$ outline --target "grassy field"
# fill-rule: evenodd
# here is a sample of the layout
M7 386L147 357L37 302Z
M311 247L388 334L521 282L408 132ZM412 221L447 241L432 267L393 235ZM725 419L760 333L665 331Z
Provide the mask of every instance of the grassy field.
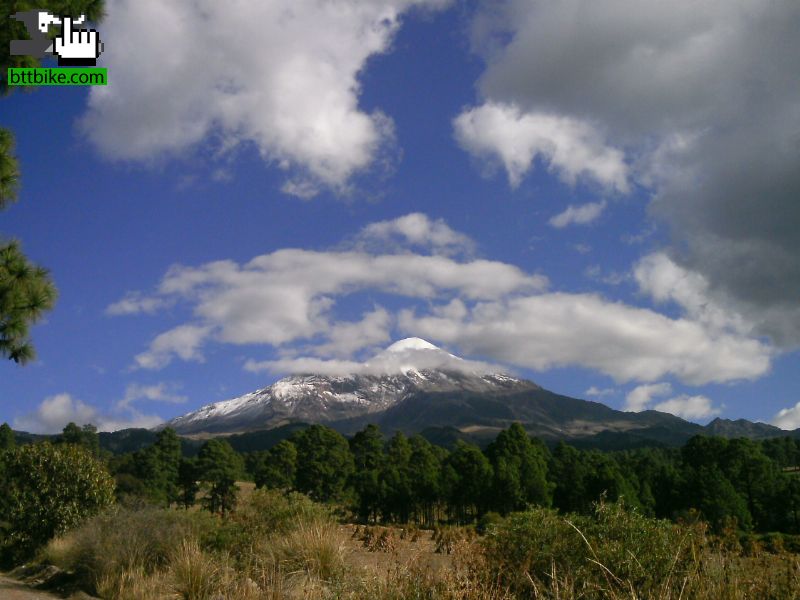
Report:
M246 600L288 598L333 599L500 599L523 598L693 599L800 598L800 563L797 556L775 548L770 553L756 543L743 549L736 539L709 538L703 524L679 525L649 519L618 505L601 505L594 516L561 516L551 510L533 509L496 522L479 536L473 528L443 528L435 530L343 524L334 519L328 509L298 494L285 494L244 488L237 511L224 521L203 511L114 508L49 544L40 559L70 572L83 589L102 598L140 600L178 598L190 600Z

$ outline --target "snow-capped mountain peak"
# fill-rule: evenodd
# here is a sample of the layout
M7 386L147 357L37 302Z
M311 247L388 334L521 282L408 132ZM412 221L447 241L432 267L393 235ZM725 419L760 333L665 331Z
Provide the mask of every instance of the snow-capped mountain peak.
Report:
M408 338L394 343L371 359L340 375L300 374L283 378L266 388L230 400L213 403L164 424L183 434L200 433L228 433L275 427L294 421L313 422L333 422L385 411L411 395L420 393L461 392L488 394L503 394L537 386L507 375L493 365L459 358L420 338Z
M401 352L409 350L441 350L439 347L427 341L417 337L409 337L395 342L385 349L384 352Z

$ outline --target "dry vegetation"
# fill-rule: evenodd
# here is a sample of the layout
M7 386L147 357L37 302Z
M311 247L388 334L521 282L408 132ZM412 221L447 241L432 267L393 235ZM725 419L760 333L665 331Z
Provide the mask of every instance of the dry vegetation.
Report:
M147 508L136 510L118 508L96 517L47 545L41 558L73 573L83 589L107 599L255 600L284 598L419 599L463 600L521 598L698 599L797 598L800 587L800 563L797 556L773 547L774 554L755 543L743 549L736 539L709 539L702 523L678 526L640 516L617 505L601 505L594 516L565 519L550 510L536 509L493 522L480 537L473 528L441 528L433 531L408 528L337 524L327 509L300 495L248 490L237 511L225 521L203 512Z

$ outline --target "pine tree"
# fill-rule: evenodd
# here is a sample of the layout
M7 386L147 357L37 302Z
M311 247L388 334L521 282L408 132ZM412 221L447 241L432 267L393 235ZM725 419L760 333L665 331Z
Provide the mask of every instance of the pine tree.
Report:
M312 425L306 429L293 434L290 440L297 449L297 468L295 482L297 490L307 494L313 499L320 501L327 501L340 498L353 471L353 459L347 440L340 434L331 428L321 425Z
M12 429L7 423L3 423L0 427L0 453L4 452L2 451L12 450L16 447L16 443L14 434Z
M213 513L220 513L223 517L235 507L238 487L234 484L243 471L244 467L242 458L233 449L227 441L218 439L211 439L202 446L197 456L197 466L199 479L209 484L208 494L203 500L203 506Z
M0 357L4 356L18 363L23 364L33 359L35 354L29 335L29 327L54 306L57 291L46 270L31 263L22 252L19 242L0 240ZM40 67L39 59L29 56L11 56L9 43L14 39L25 39L27 32L23 23L11 18L16 12L32 9L31 3L13 1L3 3L2 17L4 24L0 29L0 97L8 94L12 89L7 86L6 74L9 67ZM0 128L0 211L17 200L20 176L18 162L14 154L14 136L8 129ZM104 14L104 0L40 0L34 3L35 8L46 10L54 14L85 15L89 21L97 21Z

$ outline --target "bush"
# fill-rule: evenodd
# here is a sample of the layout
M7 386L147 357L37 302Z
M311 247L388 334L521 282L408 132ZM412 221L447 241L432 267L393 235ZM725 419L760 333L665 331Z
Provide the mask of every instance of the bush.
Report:
M237 559L248 553L255 542L271 536L286 534L304 524L322 523L331 521L330 512L321 505L315 503L302 494L294 492L287 494L274 490L258 489L241 502L238 508L205 541L208 546L216 550L229 552Z
M571 516L564 518L551 510L540 508L511 515L503 523L487 532L483 542L487 555L493 558L488 565L496 578L521 595L529 595L541 585L547 589L556 578L579 586L587 593L604 589L636 591L636 597L657 597L672 584L679 586L683 578L694 566L693 550L704 541L702 525L692 528L676 526L669 522L645 517L634 511L629 511L621 504L599 504L593 517Z
M23 446L8 453L5 458L3 514L0 518L8 528L8 534L2 548L4 559L12 561L23 560L54 536L62 533L114 502L114 482L103 465L81 447L73 445L54 446L46 442Z
M476 527L477 534L483 535L491 528L499 526L503 521L503 517L497 513L491 511L482 515L478 520Z
M123 585L134 574L151 574L168 563L174 556L178 556L185 541L210 537L217 526L216 519L205 513L179 511L150 507L137 510L116 508L96 516L78 528L50 542L44 551L44 559L65 570L74 572L85 587L93 592L110 585Z

